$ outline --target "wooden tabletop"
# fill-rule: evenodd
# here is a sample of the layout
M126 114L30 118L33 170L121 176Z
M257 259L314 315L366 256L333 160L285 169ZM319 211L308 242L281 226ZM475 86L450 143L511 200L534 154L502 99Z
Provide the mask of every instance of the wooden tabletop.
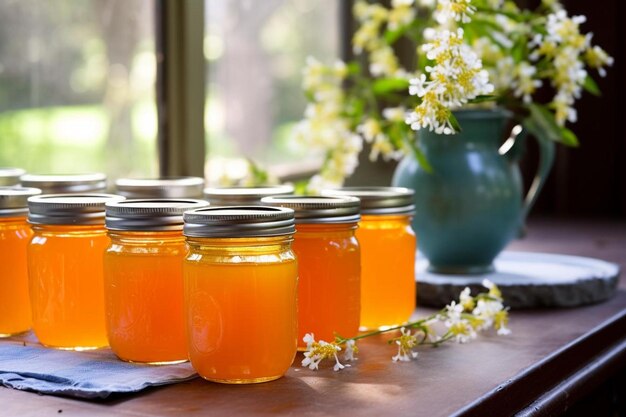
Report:
M390 359L395 353L382 337L364 341L360 345L359 360L351 367L337 373L327 366L317 372L299 367L300 354L285 378L270 383L244 386L229 386L210 383L199 379L166 387L149 389L139 394L115 397L105 401L85 401L35 394L0 387L0 416L113 416L186 416L270 414L308 416L345 415L363 416L400 415L428 416L469 415L484 416L529 415L557 415L616 373L626 369L626 279L622 278L618 295L605 303L573 309L512 311L510 326L514 334L503 338L489 333L465 345L450 344L437 348L421 348L416 362L394 364ZM532 222L526 240L514 242L509 249L552 252L596 257L617 263L626 270L626 223L540 220ZM418 309L416 314L428 314L430 310Z

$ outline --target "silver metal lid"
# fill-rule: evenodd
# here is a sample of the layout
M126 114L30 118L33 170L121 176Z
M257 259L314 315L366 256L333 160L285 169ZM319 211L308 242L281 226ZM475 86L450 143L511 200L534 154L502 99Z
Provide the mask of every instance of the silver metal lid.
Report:
M291 185L279 185L275 186L241 187L212 187L204 189L204 198L210 202L212 206L235 206L256 205L260 204L261 199L269 196L286 195L293 194L295 188Z
M190 237L227 238L250 237L268 237L295 234L294 211L288 208L261 206L241 206L231 207L213 207L184 212L184 225L183 234Z
M106 202L120 201L124 200L124 197L110 194L49 194L45 195L35 196L28 199L29 212L28 221L33 224L64 225L103 225L105 216L105 206Z
M358 197L361 201L361 214L367 215L402 214L414 214L415 208L413 199L414 193L412 189L401 187L345 187L338 189L330 189L322 190L321 194L325 196L351 196Z
M358 198L349 196L341 197L311 196L283 196L279 197L266 197L261 200L262 204L271 206L284 207L289 208L294 210L296 223L317 223L326 224L355 223L360 220L360 202Z
M25 170L18 168L4 167L0 167L0 186L9 186L16 185L20 184L20 177L25 174Z
M92 193L98 193L106 191L106 175L101 173L90 173L88 174L62 175L52 175L26 174L21 176L21 184L25 187L32 187L41 189L43 194Z
M140 179L122 178L115 181L115 186L118 194L130 198L181 198L186 199L190 198L194 199L203 197L204 179L200 177L163 177L154 179L144 178Z
M25 215L28 213L28 198L34 196L41 194L41 190L34 188L26 188L18 186L14 186L12 187L0 187L0 217L7 217Z
M136 199L132 200L119 201L106 203L105 210L106 211L105 222L107 229L112 230L145 231L174 231L183 229L183 212L191 210L206 207L210 204L203 200L185 199Z

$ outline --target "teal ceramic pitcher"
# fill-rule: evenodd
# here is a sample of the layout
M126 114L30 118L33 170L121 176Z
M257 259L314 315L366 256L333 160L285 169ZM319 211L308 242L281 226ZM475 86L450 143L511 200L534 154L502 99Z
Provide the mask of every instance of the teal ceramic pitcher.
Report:
M524 135L519 126L515 127L507 140L505 130L509 120L508 114L501 110L467 110L454 112L463 130L456 135L441 135L426 131L419 131L421 145L433 172L428 172L421 166L413 155L406 156L398 166L393 178L393 185L414 188L416 212L413 222L420 250L429 261L431 272L452 274L478 274L493 271L492 262L509 241L518 235L523 226L525 218L539 193L551 168L554 157L554 143L539 141L540 157L539 170L524 201L521 176L517 161L520 153L520 143Z

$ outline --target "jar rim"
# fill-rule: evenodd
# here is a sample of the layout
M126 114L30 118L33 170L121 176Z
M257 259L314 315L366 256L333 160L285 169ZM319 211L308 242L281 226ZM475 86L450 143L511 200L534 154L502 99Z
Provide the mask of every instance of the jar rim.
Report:
M69 225L83 225L104 224L105 210L105 203L124 200L124 197L116 195L95 193L89 194L73 194L46 194L34 196L28 198L28 207L29 211L28 220L30 224Z
M294 211L288 208L264 206L221 206L203 208L187 211L183 215L184 224L183 235L191 237L226 237L230 238L243 237L268 237L295 234L295 224Z
M120 178L115 181L115 187L118 194L130 198L196 198L202 196L204 185L204 179L200 177L188 176L172 176L170 177L146 178Z
M415 208L413 199L414 195L414 190L403 187L363 186L361 186L332 189L325 189L321 191L321 195L328 196L352 196L360 198L361 204L361 215L387 214L405 214L409 215L414 214Z
M43 194L87 193L95 193L106 190L107 182L107 177L105 173L64 174L35 174L29 173L21 176L20 179L22 186L28 187L32 187L41 189Z
M360 201L357 197L347 196L274 196L272 197L266 197L261 200L261 204L277 207L283 207L292 209L295 213L295 220L296 224L305 223L318 223L322 224L341 223L357 223L360 219Z
M208 207L209 203L203 200L191 199L127 199L129 200L107 202L105 205L105 224L108 230L125 231L182 231L183 227L183 213L190 210L201 208Z

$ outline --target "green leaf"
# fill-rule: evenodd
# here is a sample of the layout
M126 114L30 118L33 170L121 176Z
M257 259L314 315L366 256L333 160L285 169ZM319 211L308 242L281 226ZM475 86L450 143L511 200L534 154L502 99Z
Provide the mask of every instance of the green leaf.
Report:
M569 129L559 126L555 121L553 113L545 106L533 103L529 105L530 112L530 116L523 121L523 125L531 133L539 139L545 140L549 140L563 144L567 146L578 146L578 141L575 134Z
M406 31L407 27L406 26L395 30L386 30L384 34L384 38L386 43L390 45L396 42Z
M452 112L451 114L450 112L449 120L451 125L455 132L456 133L458 133L462 131L461 125L460 124L457 119Z
M372 91L377 95L382 95L391 92L407 90L409 86L409 81L405 79L397 78L383 78L375 81L372 85Z
M468 101L468 103L473 104L486 102L491 101L497 100L497 96L493 95L479 95L473 99Z
M579 146L579 142L577 137L575 133L569 129L562 126L561 131L562 141L565 145L573 147L577 147Z
M601 92L598 86L593 78L592 78L588 75L585 80L583 84L583 88L587 91L593 95L597 96L601 96Z
M348 62L346 66L349 75L350 74L360 74L361 72L361 66L358 62L354 61L350 61L352 62Z

